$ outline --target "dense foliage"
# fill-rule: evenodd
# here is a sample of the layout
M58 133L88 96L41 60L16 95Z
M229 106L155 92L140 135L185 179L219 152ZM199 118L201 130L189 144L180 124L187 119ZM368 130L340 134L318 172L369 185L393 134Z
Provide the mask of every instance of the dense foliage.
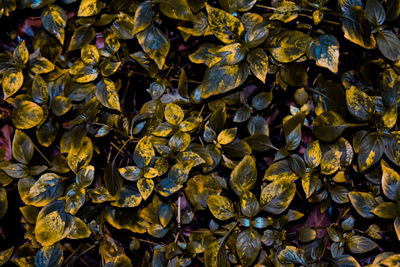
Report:
M0 265L21 266L228 266L232 265L283 266L400 266L400 251L400 131L397 123L400 81L400 49L399 30L400 0L331 0L258 1L254 0L156 0L152 1L100 0L1 0L0 5L1 20L0 67L2 93L1 110L0 197Z

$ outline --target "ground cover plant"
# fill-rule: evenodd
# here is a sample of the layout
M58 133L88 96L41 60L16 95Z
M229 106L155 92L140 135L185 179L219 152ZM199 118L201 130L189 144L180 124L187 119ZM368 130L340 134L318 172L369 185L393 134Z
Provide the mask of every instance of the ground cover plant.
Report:
M0 265L11 266L365 266L400 266L400 134L397 122L400 80L399 0L302 0L286 1L228 0L209 1L197 0L112 1L88 0L1 0L0 5L0 76L1 80L0 173Z

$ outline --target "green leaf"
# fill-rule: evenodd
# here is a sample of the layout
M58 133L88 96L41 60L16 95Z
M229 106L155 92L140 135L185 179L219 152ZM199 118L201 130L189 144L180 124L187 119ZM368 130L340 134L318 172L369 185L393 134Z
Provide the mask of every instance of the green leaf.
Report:
M314 119L313 124L313 134L320 140L329 142L334 140L340 136L346 128L350 127L351 125L345 122L340 115L333 111L328 111L321 114Z
M0 188L0 220L1 220L7 211L8 207L7 191L3 188ZM1 256L0 258L0 264L1 262Z
M218 64L211 67L206 70L201 87L201 98L207 98L211 96L221 94L232 90L238 87L244 83L248 77L249 71L247 64L243 62L233 65L222 65Z
M36 240L44 246L50 246L61 240L69 233L70 229L67 223L67 219L68 217L65 211L65 207L64 202L60 200L61 201L55 201L49 204L42 208L38 215L35 227L35 234Z
M241 196L243 192L251 190L255 185L257 178L257 171L255 161L251 156L247 155L241 160L239 164L235 167L230 176L229 184L233 191L239 196Z
M165 15L171 18L179 20L184 20L188 21L192 19L193 15L189 5L187 1L185 0L161 0L160 3L160 11Z
M278 7L274 10L274 13L268 18L271 20L277 20L281 21L285 23L289 22L297 18L298 16L298 11L300 10L298 6L297 7L295 2L289 1L283 0L285 1L280 2Z
M335 173L340 167L340 159L343 153L337 150L332 149L324 153L324 154L321 160L321 173L326 175L330 175Z
M170 49L170 41L157 27L151 26L145 30L137 34L137 38L139 43L142 47L143 51L149 54L150 58L154 60L159 70L163 69L166 57Z
M269 184L262 190L261 195L261 201L260 199L261 204L267 212L274 214L280 214L286 210L290 204L295 194L296 186L294 182L289 179L279 179Z
M32 86L32 91L31 93L33 101L37 103L38 104L44 104L48 102L49 96L49 90L47 84L43 78L39 75L36 75L33 81Z
M9 176L13 178L23 178L29 175L29 170L27 166L23 164L19 163L14 163L14 164L7 162L7 163L0 166L1 170L2 170Z
M375 26L379 26L383 24L384 23L386 18L386 14L384 8L382 4L376 0L367 0L365 9L366 11L366 16L368 20L371 24Z
M248 191L244 191L241 196L240 199L240 205L242 214L249 218L251 218L257 215L259 211L259 204L256 198L252 193Z
M393 219L399 215L398 209L396 204L392 202L383 202L379 204L378 205L378 206L373 209L372 212L373 213L376 215L381 218L388 219Z
M361 265L356 261L354 257L347 255L341 255L336 257L335 258L335 263L340 267L361 267Z
M135 12L134 21L133 35L138 33L144 30L150 26L154 15L154 13L152 9L152 2L148 1L143 1L145 2L140 3Z
M99 0L82 0L80 4L79 9L77 15L79 17L87 17L97 15L101 10L101 4Z
M91 233L90 230L84 221L83 221L79 218L75 216L73 216L73 220L71 230L66 237L70 239L81 239L89 237Z
M248 53L247 57L247 61L249 64L250 69L253 74L260 80L264 83L265 83L266 76L268 73L268 57L265 51L261 48L257 48L257 49L252 50Z
M11 257L14 251L14 246L11 247L11 248L1 251L0 252L0 266L2 266L6 263L8 262L8 261Z
M285 249L281 250L278 255L278 258L281 263L290 264L298 264L303 266L307 265L304 256L304 251L293 246L286 246Z
M362 217L367 218L374 218L374 216L371 212L377 205L377 204L374 198L370 193L360 192L355 192L353 191L348 194L351 203L356 210Z
M312 41L311 37L299 31L283 31L272 40L269 51L273 56L276 60L282 63L287 63L292 62L300 58L306 51L308 44Z
M76 176L76 182L80 187L85 188L89 186L90 186L94 179L95 168L91 165L90 165L81 169L77 175Z
M2 86L4 95L4 99L5 99L15 94L22 86L24 81L24 77L22 72L20 69L12 68L11 68L4 73L2 82Z
M236 242L236 250L238 254L240 260L244 266L249 266L253 263L257 256L260 250L261 246L261 238L259 234L254 230L247 229L245 230L240 232L237 237Z
M61 244L57 243L50 246L44 247L43 247L36 253L35 260L35 266L46 267L51 267L62 266L63 260L64 260L63 255L63 248Z
M115 201L110 204L114 206L122 208L131 208L136 207L141 203L142 199L142 197L139 191L135 188L131 186L125 186L120 189L115 196Z
M68 153L67 160L68 165L72 171L76 173L82 168L88 165L93 155L93 145L91 140L89 137L85 137L83 142L82 144L77 151L71 151Z
M223 196L217 195L210 195L207 200L207 205L211 212L214 216L215 217L220 220L227 220L235 216L236 215L234 210L233 203L227 198Z
M369 96L365 93L354 86L351 86L350 89L346 90L346 101L347 107L352 116L361 121L365 121L371 119L374 111L375 111L374 104L374 103L370 96Z
M264 175L264 180L272 181L276 181L282 179L296 180L298 178L297 176L290 167L289 165L289 161L287 160L281 160L271 164L266 171Z
M120 106L119 99L116 87L114 83L111 79L105 78L104 78L98 82L96 86L96 96L100 103L104 106L108 108L113 109L120 111Z
M41 15L41 19L42 25L47 31L53 35L59 40L62 45L64 44L65 32L64 28L67 24L67 15L66 13L60 6L56 5L48 5L43 11Z
M227 12L217 8L212 7L207 4L206 3L206 7L208 15L208 20L210 29L216 37L226 44L234 43L234 42L239 40L240 37L244 30L244 27L240 20Z
M167 122L173 125L178 125L183 121L184 117L184 113L180 106L177 105L173 103L168 103L165 107L164 113L165 119Z
M52 110L55 116L61 116L67 113L72 107L72 102L69 98L62 96L57 96L53 98L52 103Z
M79 49L90 43L95 37L96 33L94 27L89 24L87 24L79 27L75 30L73 35L69 46L68 49L70 51L74 50Z
M192 178L190 178L186 185L185 190L185 195L195 210L203 210L207 208L207 200L210 195L216 195L221 193L221 186L215 177L211 175L197 175Z
M163 227L167 227L167 226L173 217L174 213L174 210L171 205L167 204L163 203L165 204L161 204L158 210L158 214L160 221L160 222Z
M400 60L400 41L396 34L393 31L389 30L383 30L378 32L376 36L376 40L378 48L384 56L390 60L395 61Z
M366 13L362 6L362 2L357 0L344 0L339 2L340 4L343 17L342 22L342 29L344 33L344 37L352 42L361 46L367 49L373 49L376 44L375 38L371 32L370 25L366 16Z
M268 35L269 31L269 24L264 21L255 24L248 30L247 31L245 35L244 40L249 48L254 48L262 44L266 39Z
M85 190L78 185L74 183L67 188L65 199L65 208L66 212L71 213L69 214L75 215L85 202L86 198Z
M396 201L400 199L400 176L396 171L389 167L389 165L383 160L381 161L382 173L382 190L386 197L393 201Z
M13 52L13 59L19 64L25 65L28 62L29 58L29 52L25 44L25 40L23 40L18 47L15 48Z
M24 164L28 164L32 158L34 151L34 146L31 140L26 134L19 130L16 130L15 133L12 144L12 150L13 158L20 162Z
M25 100L19 102L16 106L12 113L12 121L15 127L19 129L29 129L36 126L37 125L42 121L44 114L44 113L41 107L33 102Z
M334 73L338 73L339 55L339 43L335 36L331 35L321 35L313 40L307 52L311 58L315 60L318 66L327 68Z
M34 183L30 189L28 195L23 199L27 204L32 205L38 207L42 207L46 205L61 196L63 192L64 187L63 185L62 178L56 174L52 173L45 173Z
M368 252L372 250L377 247L377 244L375 242L368 238L362 236L356 235L354 235L348 239L346 243L346 247L353 253L359 254Z
M138 189L143 199L144 200L145 200L150 196L153 191L154 187L154 182L152 179L142 178L140 179L139 179L137 183Z
M315 239L317 235L315 230L309 227L302 226L299 230L299 238L300 242L305 243L309 242Z
M382 137L377 132L369 133L362 139L358 155L358 163L359 169L363 172L375 164L380 160L383 154L384 150L384 142Z
M400 14L400 1L398 0L390 0L388 1L387 2L387 14L386 21L390 22L395 20Z
M29 65L30 71L34 73L35 74L43 74L48 73L54 70L55 68L54 64L51 61L44 57L37 57L33 59L32 58L29 62Z
M209 241L205 244L204 253L204 258L206 267L212 267L216 266L221 267L226 267L230 266L225 249L225 244L224 239L220 240L218 239L214 239L210 241Z

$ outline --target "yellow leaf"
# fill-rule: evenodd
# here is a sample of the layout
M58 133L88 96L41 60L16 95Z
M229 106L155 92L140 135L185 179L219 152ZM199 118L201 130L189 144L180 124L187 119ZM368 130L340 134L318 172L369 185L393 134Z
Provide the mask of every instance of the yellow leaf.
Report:
M44 114L44 113L41 107L33 102L24 100L17 104L16 108L13 110L12 117L12 121L15 127L21 129L29 129L37 125L42 121Z
M140 193L144 200L145 200L150 196L153 191L154 187L154 182L152 179L142 178L137 183L138 188Z
M99 62L100 55L98 50L96 46L92 45L85 45L81 50L81 58L84 63L87 64L95 65L96 64Z
M12 68L12 69L7 70L4 74L2 82L3 91L4 95L4 99L6 99L11 96L15 94L22 86L24 81L24 77L22 71L19 69Z
M79 7L78 13L78 17L86 17L95 15L99 13L101 9L100 2L101 1L95 0L82 0Z
M178 125L183 121L184 117L184 113L182 109L177 105L173 103L168 103L165 108L164 115L167 122L173 125Z

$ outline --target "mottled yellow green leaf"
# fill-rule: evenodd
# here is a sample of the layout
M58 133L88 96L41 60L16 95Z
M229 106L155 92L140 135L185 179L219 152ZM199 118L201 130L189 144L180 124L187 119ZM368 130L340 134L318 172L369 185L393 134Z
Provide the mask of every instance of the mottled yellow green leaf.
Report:
M235 216L235 213L233 203L227 198L223 196L217 195L210 195L207 201L207 204L211 212L217 219L222 220L226 220L231 218Z
M29 53L27 48L25 44L25 40L23 40L18 47L15 48L13 52L13 57L15 61L19 64L25 64L28 62L29 58Z
M98 50L96 46L92 45L85 45L81 50L81 57L82 61L86 64L90 64L94 65L98 63L99 61L100 55Z
M120 110L119 96L118 95L116 87L114 83L111 79L105 78L104 78L98 82L96 86L96 96L100 103L104 106L111 109Z
M13 158L20 162L27 165L32 158L34 151L34 147L32 142L30 138L23 132L19 130L16 130L14 136L12 144L12 152Z
M294 2L285 0L281 2L280 1L279 5L274 11L273 15L268 18L271 20L279 20L285 23L289 22L297 18L299 9Z
M138 143L135 148L134 155L134 160L136 164L140 167L148 166L151 161L154 157L155 156L155 152L149 136L144 136Z
M338 73L339 55L339 43L335 36L331 35L321 35L314 39L311 44L309 48L309 56L315 60L318 66L327 68L334 73Z
M265 51L261 48L257 48L257 49L252 50L248 53L247 58L251 72L260 80L264 83L265 83L266 76L268 73L268 56Z
M225 145L231 143L236 137L237 132L237 128L228 128L230 129L225 129L222 131L220 133L217 138L217 142L222 145Z
M82 0L79 7L78 14L76 14L80 17L85 17L92 16L98 14L101 10L101 2L98 0Z
M150 196L153 191L154 187L154 182L152 179L142 178L138 180L137 185L140 193L143 199L145 200Z
M72 228L68 235L67 234L66 238L73 239L81 239L89 237L91 233L90 230L84 221L79 218L75 216L73 216Z
M19 69L12 68L8 70L4 73L4 74L2 82L2 86L5 99L15 94L22 86L24 81L24 77L22 71Z
M42 25L48 32L52 34L59 40L62 45L64 44L65 31L64 29L67 23L67 15L63 9L59 6L57 5L49 4L44 10L41 16Z
M16 106L12 113L12 121L15 127L21 129L29 129L37 125L42 121L44 114L44 113L41 107L35 103L30 101L24 100L20 102L16 105Z
M143 51L147 53L154 61L159 69L163 69L166 57L170 49L170 41L158 28L154 26L150 26L145 30L137 34L137 38L139 43L142 47Z
M184 113L182 109L177 105L173 103L168 103L165 107L164 113L165 119L167 122L173 125L178 125L183 121L184 117Z
M233 43L239 39L244 30L244 27L240 20L227 12L223 10L209 6L207 3L206 7L208 15L208 19L211 31L213 32L215 36L223 42L227 44Z
M308 46L312 39L310 36L303 33L299 31L283 31L272 40L269 50L273 56L276 60L282 63L288 63L296 60L300 58L305 53Z
M292 201L295 194L296 189L296 185L292 180L288 179L279 179L269 184L262 190L261 195L260 202L266 211L275 214L279 214L286 210Z

